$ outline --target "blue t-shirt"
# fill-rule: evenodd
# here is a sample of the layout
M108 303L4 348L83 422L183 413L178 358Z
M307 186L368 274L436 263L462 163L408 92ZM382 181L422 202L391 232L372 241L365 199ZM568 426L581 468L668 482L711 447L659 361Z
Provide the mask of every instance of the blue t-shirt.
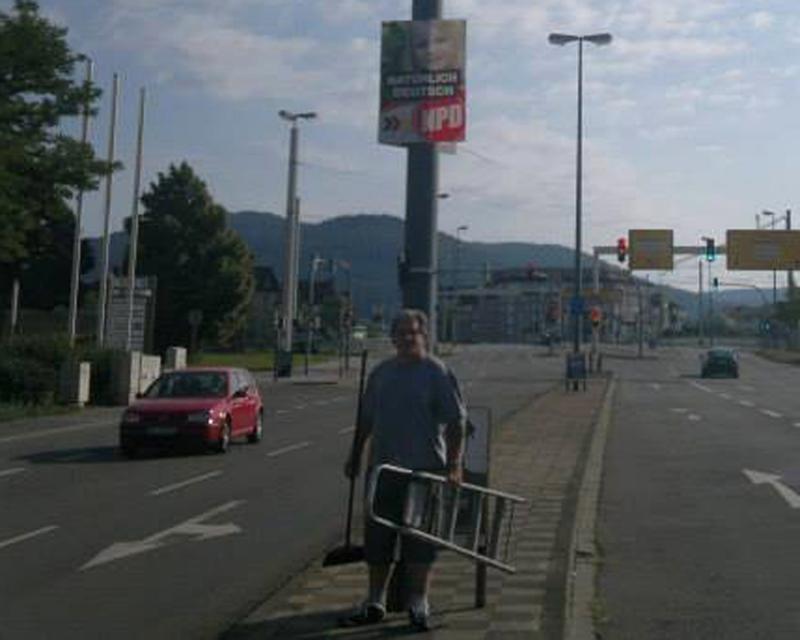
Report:
M439 469L446 465L446 445L444 434L446 425L466 421L466 408L456 378L441 361L430 355L418 361L404 362L395 357L386 360L376 367L369 377L362 405L362 420L372 427L371 465L387 463L413 469Z

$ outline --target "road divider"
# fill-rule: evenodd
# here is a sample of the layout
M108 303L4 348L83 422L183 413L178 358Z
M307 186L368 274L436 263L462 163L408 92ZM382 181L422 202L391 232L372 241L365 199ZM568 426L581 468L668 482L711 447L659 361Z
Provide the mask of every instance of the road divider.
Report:
M287 453L305 448L311 446L312 443L308 441L305 441L278 449L268 453L266 457L276 457Z
M218 476L222 474L222 471L218 470L195 477L151 491L148 495L157 496L177 490Z
M53 531L60 527L56 525L50 525L30 532L13 537L4 541L0 541L0 549L10 546L14 544L28 540L32 538L40 536Z

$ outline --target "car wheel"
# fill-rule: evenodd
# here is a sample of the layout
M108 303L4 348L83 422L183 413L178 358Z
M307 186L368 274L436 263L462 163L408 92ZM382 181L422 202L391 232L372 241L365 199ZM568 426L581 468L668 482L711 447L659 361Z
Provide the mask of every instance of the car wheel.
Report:
M226 419L222 426L219 439L215 448L216 452L223 454L227 452L230 446L231 432L231 426L230 419Z
M263 411L258 411L256 418L256 422L251 433L248 436L248 442L254 444L260 442L263 436Z

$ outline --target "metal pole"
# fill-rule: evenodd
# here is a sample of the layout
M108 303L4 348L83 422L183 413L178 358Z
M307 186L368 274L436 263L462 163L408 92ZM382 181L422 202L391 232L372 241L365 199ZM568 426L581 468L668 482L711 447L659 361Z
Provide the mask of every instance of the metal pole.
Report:
M112 102L107 160L109 173L106 177L105 190L104 223L104 232L102 246L102 263L100 281L100 293L98 303L97 343L102 348L105 343L105 333L109 270L110 234L110 224L113 178L113 165L115 157L116 130L118 114L119 80L118 74L114 73L113 77Z
M20 281L18 276L13 278L11 302L10 329L10 334L11 336L15 335L18 321L20 288Z
M644 329L643 320L644 322L643 313L643 302L642 298L641 283L637 282L638 312L638 358L643 358L643 333Z
M288 173L286 214L284 270L282 303L283 309L283 319L282 346L283 350L291 352L293 341L293 327L296 287L295 260L296 243L294 238L295 230L296 196L296 169L297 161L298 129L296 121L293 121L290 131L290 143Z
M436 315L437 293L437 211L438 175L438 152L434 143L420 143L408 146L406 201L406 217L404 249L408 267L408 276L403 287L403 306L422 310L428 315L429 339L429 349L435 352L437 340L437 320ZM443 0L412 0L412 20L429 20L441 18Z
M139 228L139 207L143 144L143 137L146 95L146 90L143 86L140 90L140 98L137 141L136 161L134 179L134 185L131 220L131 228L129 248L128 283L128 302L126 344L126 351L132 351L133 315L136 280Z
M701 347L704 342L704 332L703 327L704 323L703 312L703 262L702 259L698 261L699 273L699 277L698 284L699 282L698 305L698 343Z
M713 292L712 269L712 264L709 262L708 269L708 289L709 315L708 326L709 346L714 347L714 324L713 301Z
M583 40L581 37L578 41L578 88L577 143L576 176L576 221L575 242L574 295L575 305L580 300L582 292L582 267L581 263L582 225L582 107L583 84L582 80L583 58ZM573 309L573 353L579 353L581 345L581 329L582 309L580 314L577 309Z
M301 201L300 197L296 197L295 202L293 225L293 237L294 247L293 252L294 256L293 275L293 279L295 286L293 290L294 304L293 317L297 319L299 302L298 299L298 292L300 272L301 227L300 219L301 205Z
M305 375L308 376L309 370L309 362L313 337L314 307L315 280L317 267L319 256L315 253L312 258L309 280L308 314L307 323L307 334L305 360Z
M83 189L79 189L76 198L76 216L73 240L72 267L71 278L68 329L70 346L74 346L77 333L77 316L80 279L81 245L83 198ZM81 142L84 146L88 142L91 113L88 97L83 110ZM86 59L86 88L90 88L93 78L94 66L93 61Z
M787 270L787 286L788 290L787 295L787 300L790 301L794 300L794 291L795 287L794 278L794 274L793 270ZM786 230L791 230L791 209L786 209Z

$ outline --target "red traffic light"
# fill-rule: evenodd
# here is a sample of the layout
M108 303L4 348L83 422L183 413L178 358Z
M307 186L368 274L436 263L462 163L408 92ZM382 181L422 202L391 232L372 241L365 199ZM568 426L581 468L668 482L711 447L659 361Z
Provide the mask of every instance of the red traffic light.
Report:
M624 238L619 238L617 242L617 256L619 262L625 262L627 253L627 240Z

